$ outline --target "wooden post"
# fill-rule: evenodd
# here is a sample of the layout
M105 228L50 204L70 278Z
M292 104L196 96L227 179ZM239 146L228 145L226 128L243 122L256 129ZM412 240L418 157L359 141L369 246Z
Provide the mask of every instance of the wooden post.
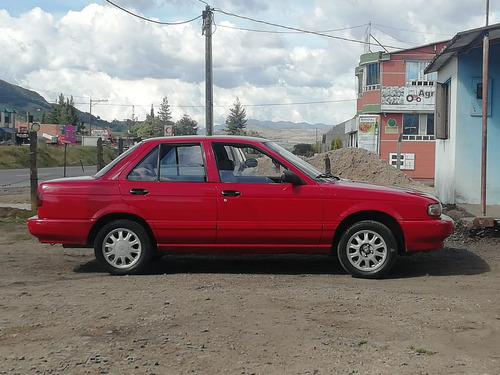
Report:
M29 133L30 147L30 181L31 203L31 208L33 211L37 209L37 192L38 184L37 161L37 132L32 131Z
M103 150L103 143L102 138L99 137L97 141L97 171L98 171L104 167Z

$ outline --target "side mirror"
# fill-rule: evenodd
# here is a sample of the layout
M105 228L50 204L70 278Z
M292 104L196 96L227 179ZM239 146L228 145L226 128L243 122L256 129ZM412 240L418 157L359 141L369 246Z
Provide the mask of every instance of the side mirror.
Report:
M254 158L250 158L245 161L245 166L248 168L253 168L257 167L258 163L256 159Z
M300 177L293 172L288 170L285 170L282 175L281 178L281 182L284 183L289 183L293 185L304 185L305 183Z

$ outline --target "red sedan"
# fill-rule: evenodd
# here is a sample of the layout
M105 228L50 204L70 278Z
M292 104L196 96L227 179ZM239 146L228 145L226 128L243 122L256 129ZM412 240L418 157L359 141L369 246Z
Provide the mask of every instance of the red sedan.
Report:
M44 243L61 243L65 247L92 247L101 266L112 274L132 274L141 272L156 254L283 254L288 253L336 255L346 271L355 277L380 278L390 271L399 255L442 248L444 240L453 232L453 221L442 213L441 203L434 197L414 190L344 180L322 172L273 142L258 138L215 136L207 137L191 136L158 138L143 141L121 155L94 176L59 179L41 183L38 188L38 215L28 219L29 232Z

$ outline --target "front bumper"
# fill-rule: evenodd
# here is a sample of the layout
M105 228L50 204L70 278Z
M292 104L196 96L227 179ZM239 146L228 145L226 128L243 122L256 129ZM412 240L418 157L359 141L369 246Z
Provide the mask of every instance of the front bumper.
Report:
M441 215L440 219L431 220L402 222L402 228L404 233L406 246L406 252L437 250L444 247L444 240L453 233L454 227L453 219L446 215Z

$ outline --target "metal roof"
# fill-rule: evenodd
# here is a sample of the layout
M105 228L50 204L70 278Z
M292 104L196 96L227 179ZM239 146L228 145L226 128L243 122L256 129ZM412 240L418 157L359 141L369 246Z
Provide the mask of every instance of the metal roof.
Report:
M425 74L431 73L437 71L442 67L448 63L450 59L460 53L466 52L476 47L482 46L482 42L485 35L488 34L490 41L494 41L500 39L500 23L493 25L461 32L456 34L451 40L436 56L427 67L425 70Z

